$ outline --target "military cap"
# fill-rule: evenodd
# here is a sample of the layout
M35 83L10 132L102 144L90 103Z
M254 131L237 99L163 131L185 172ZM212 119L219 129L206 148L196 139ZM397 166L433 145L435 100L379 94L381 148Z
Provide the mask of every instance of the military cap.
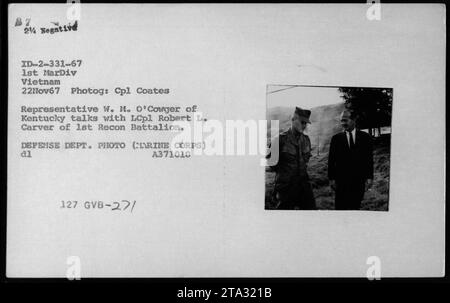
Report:
M296 114L304 121L308 123L311 123L309 119L311 114L311 111L309 110L305 110L298 107L296 107L295 110L295 114Z

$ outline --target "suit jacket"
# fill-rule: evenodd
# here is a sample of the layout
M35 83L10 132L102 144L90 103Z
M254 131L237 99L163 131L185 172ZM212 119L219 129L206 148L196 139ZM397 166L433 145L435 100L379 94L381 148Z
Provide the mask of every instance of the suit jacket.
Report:
M345 131L334 135L331 140L328 163L328 176L330 180L343 181L357 181L368 179L373 179L373 152L372 139L370 135L362 131L356 130L355 137L355 145L352 151L350 149Z

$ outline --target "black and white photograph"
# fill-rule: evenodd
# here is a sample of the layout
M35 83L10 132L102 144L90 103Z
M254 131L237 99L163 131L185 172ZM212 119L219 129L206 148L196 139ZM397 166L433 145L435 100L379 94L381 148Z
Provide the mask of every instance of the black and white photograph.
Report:
M445 258L446 230L446 6L442 4L394 4L375 1L352 3L88 3L80 0L57 3L31 3L7 1L1 3L4 83L3 98L6 193L2 202L4 255L0 270L7 281L48 280L71 282L119 279L137 281L173 280L173 289L163 294L168 301L277 301L279 294L291 294L295 302L306 298L296 285L306 280L375 280L395 278L442 278L448 270ZM286 288L279 292L266 279ZM241 280L243 288L228 279ZM335 293L321 286L320 291Z
M389 187L391 124L393 97L393 88L352 87L329 87L290 85L267 85L267 96L268 142L275 142L279 149L278 158L266 170L265 209L292 210L352 210L389 211ZM273 121L278 123L279 132L271 134Z

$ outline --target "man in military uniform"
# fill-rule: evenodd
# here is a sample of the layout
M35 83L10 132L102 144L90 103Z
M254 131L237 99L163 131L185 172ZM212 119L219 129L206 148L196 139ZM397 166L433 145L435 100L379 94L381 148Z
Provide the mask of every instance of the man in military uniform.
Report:
M276 173L275 184L273 194L273 200L279 204L278 209L302 209L309 210L316 209L315 201L307 170L307 164L311 156L311 145L309 137L303 133L308 123L311 123L309 119L311 111L296 107L295 112L292 118L292 125L290 129L280 134L278 138L279 154L279 159L276 165L271 167Z

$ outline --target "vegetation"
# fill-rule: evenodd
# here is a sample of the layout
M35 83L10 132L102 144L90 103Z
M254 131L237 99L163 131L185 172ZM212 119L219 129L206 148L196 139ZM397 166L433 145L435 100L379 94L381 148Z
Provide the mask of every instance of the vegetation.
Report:
M357 119L356 118L357 127L361 129L369 129L369 134L373 135L373 131L376 127L380 135L382 127L391 125L392 102L393 94L393 89L366 88L342 87L338 89L341 94L345 102L345 106L355 112Z

